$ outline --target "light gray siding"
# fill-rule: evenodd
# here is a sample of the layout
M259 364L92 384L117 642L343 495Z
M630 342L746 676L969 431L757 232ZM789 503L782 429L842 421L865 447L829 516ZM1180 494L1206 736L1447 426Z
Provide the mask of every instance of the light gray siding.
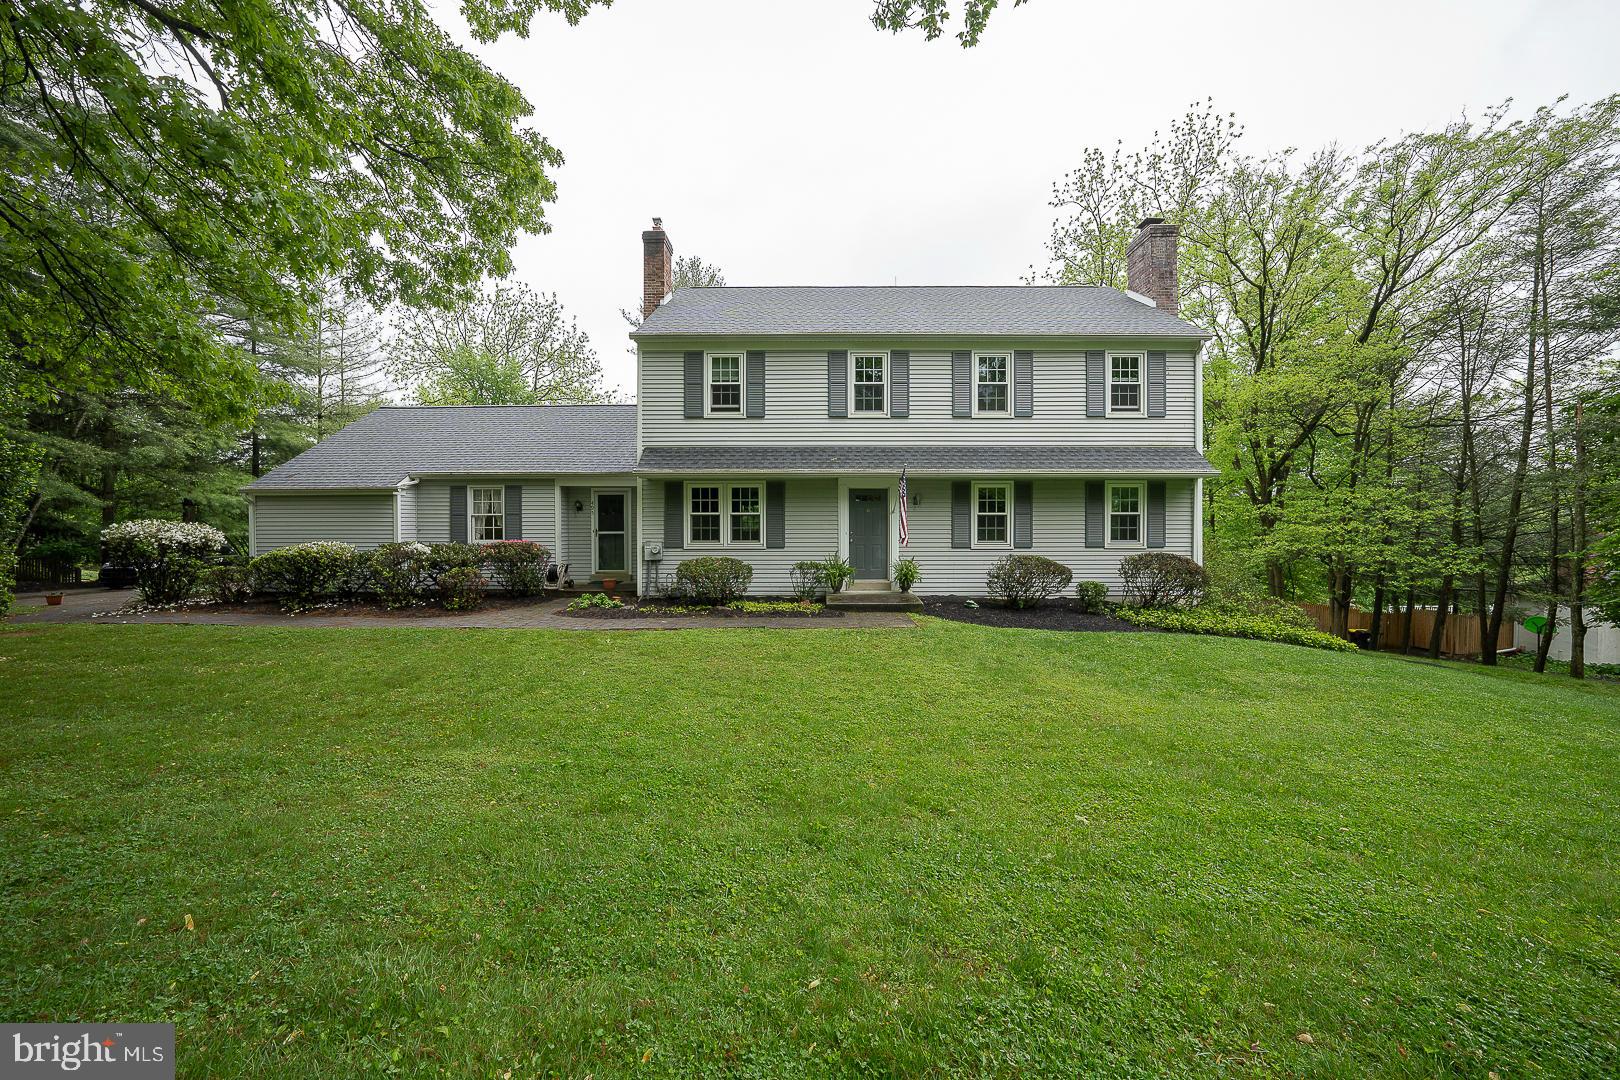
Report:
M498 485L519 481L523 486L522 539L537 541L549 547L554 546L556 513L554 497L555 483L550 479L513 481L500 478L480 478L473 480L424 480L414 487L415 512L414 538L425 543L445 543L450 539L449 509L451 485L459 483Z
M749 563L755 570L750 592L766 595L785 594L789 589L788 570L795 561L822 558L841 549L838 512L839 486L835 478L787 479L786 547L780 551L746 547L668 550L658 572L661 580L670 581L681 560L708 554L728 554ZM917 478L909 485L916 504L909 508L910 544L900 552L917 560L923 573L915 591L924 594L984 595L986 576L993 562L1012 551L1011 547L951 549L951 480L944 478ZM1080 479L1034 478L1032 512L1033 544L1028 552L1050 557L1073 569L1075 580L1104 581L1115 596L1120 595L1119 560L1142 549L1088 549L1085 545L1084 481ZM1167 480L1165 551L1191 556L1193 552L1194 511L1193 480ZM648 535L661 536L664 518L663 483L645 485Z
M1165 418L1086 417L1086 366L1084 349L1033 349L1033 417L952 417L950 350L911 350L908 375L909 417L828 417L828 351L807 348L768 351L765 418L720 417L686 419L683 408L683 354L644 348L640 356L639 395L642 445L777 444L781 445L901 443L932 445L957 443L1198 445L1195 430L1196 353L1186 351L1167 353Z
M256 494L253 519L252 554L316 540L342 541L363 548L371 548L393 541L395 533L395 495L391 492L378 493L322 493Z

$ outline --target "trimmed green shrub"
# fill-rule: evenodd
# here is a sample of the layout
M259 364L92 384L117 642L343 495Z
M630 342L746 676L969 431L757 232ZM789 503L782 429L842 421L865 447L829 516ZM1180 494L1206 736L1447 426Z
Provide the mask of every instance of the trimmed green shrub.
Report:
M1108 588L1105 583L1094 581L1079 581L1075 588L1078 609L1083 613L1092 614L1100 613L1108 608Z
M552 558L549 549L533 541L511 540L488 544L483 548L484 563L494 581L513 596L526 597L537 595L544 592L547 570Z
M452 542L429 544L429 560L430 580L436 583L438 577L451 569L472 568L481 568L485 561L485 546L476 544Z
M745 594L753 575L752 567L736 558L720 556L710 556L683 561L677 568L674 580L674 591L677 596L702 603L723 604L740 598Z
M335 541L314 541L273 550L254 558L249 565L253 586L259 592L275 594L284 610L294 612L311 609L323 600L358 591L369 561L366 555L351 545Z
M793 564L789 571L790 590L795 599L801 602L813 602L823 591L822 573L823 563L815 560L803 560Z
M1030 554L1009 554L996 562L987 575L987 594L1013 608L1034 607L1067 589L1072 579L1072 571L1067 567L1047 557Z
M728 609L751 615L794 615L813 616L824 610L824 605L812 601L808 602L781 600L738 600L725 605Z
M462 566L449 569L439 575L436 582L441 606L448 611L467 611L477 609L482 603L485 595L486 585L482 572L475 566Z
M1199 563L1188 557L1168 552L1154 551L1139 553L1120 560L1120 573L1127 602L1136 607L1163 608L1196 605L1202 601L1209 585L1209 575Z
M610 610L615 609L621 609L626 606L620 598L606 593L587 593L575 598L568 603L567 609L573 611L580 611L596 609Z
M176 604L189 598L196 592L209 558L224 550L227 541L223 533L209 525L152 519L123 521L108 527L102 534L109 562L130 568L145 602L154 605Z
M1210 608L1131 608L1120 608L1117 613L1119 617L1139 626L1179 632L1243 638L1284 643L1335 651L1355 651L1355 646L1350 642L1314 629L1307 629L1267 616L1224 612Z
M380 544L370 555L370 576L372 587L385 607L394 609L417 605L425 602L436 581L432 551L428 544L413 542Z
M909 592L920 577L920 567L914 558L903 558L896 561L892 570L895 582L901 592Z
M217 565L207 571L203 587L205 593L215 601L223 603L242 603L253 596L253 583L248 564L244 559Z

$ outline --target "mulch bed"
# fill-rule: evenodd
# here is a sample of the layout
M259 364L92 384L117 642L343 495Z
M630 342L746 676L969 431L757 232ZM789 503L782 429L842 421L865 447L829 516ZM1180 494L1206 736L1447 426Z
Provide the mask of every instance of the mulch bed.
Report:
M361 601L322 606L298 613L294 616L395 618L405 620L531 608L555 599L556 594L523 598L491 594L472 612L448 612L435 601L416 606L391 609L376 601ZM245 602L229 603L187 603L180 609L204 613L276 615L284 614L275 599L254 599ZM137 602L133 608L121 610L115 608L99 615L130 615L158 609L142 609Z
M1145 629L1109 615L1084 613L1078 610L1078 602L1071 597L1056 598L1034 608L1012 609L985 598L960 596L922 596L923 614L956 621L996 627L1070 631L1141 632ZM965 606L970 598L977 604L977 608Z
M825 608L813 611L747 612L722 607L702 608L694 611L689 605L685 609L656 599L636 600L625 598L625 606L621 608L590 608L578 610L564 609L561 613L571 617L593 619L689 618L696 619L739 620L770 618L813 619L843 618L846 612Z

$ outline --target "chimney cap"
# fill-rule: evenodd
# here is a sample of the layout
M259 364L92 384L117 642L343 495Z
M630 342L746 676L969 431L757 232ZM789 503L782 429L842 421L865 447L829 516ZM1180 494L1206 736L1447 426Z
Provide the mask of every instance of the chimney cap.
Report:
M662 230L663 226L661 217L655 216L652 219L652 228L656 230Z
M1149 226L1163 224L1165 223L1165 219L1161 217L1146 217L1140 223L1138 228L1145 228Z

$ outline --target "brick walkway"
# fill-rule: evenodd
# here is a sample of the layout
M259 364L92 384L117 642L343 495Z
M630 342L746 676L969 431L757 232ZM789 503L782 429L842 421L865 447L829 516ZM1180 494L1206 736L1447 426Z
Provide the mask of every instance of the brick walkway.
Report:
M749 629L753 628L808 629L909 628L915 625L906 614L885 612L850 612L841 618L815 619L801 617L715 618L672 617L607 620L570 617L561 613L567 599L559 598L528 606L482 611L413 616L304 614L292 617L275 611L227 612L202 608L176 612L120 613L120 609L135 599L133 590L67 590L61 606L47 607L42 593L18 594L16 606L33 610L7 617L5 626L68 623L171 624L343 628L485 628L591 630Z

